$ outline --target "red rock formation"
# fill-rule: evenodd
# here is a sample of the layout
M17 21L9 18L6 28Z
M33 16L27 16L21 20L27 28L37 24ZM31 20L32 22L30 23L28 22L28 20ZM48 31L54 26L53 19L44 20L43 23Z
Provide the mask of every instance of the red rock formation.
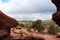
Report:
M30 33L27 28L11 28L11 33L10 34L13 38L12 39L18 40L16 39L23 40L44 40L44 39L43 35L42 35L31 30ZM22 30L23 34L20 33Z
M60 12L57 12L53 14L52 17L53 21L60 26Z
M13 18L10 17L6 15L1 11L0 12L0 40L3 40L7 38L10 34L10 28L15 27L19 24L18 21Z
M15 19L10 17L6 15L1 11L0 12L0 25L1 23L0 28L2 27L3 28L9 28L14 27L18 25L18 23Z
M53 35L45 34L37 33L31 30L32 31L28 31L28 29L26 28L11 28L11 33L10 34L12 37L12 39L17 40L17 39L20 40L60 40L60 39L55 36L57 35ZM22 30L23 34L20 33Z
M52 0L52 2L56 5L57 9L58 12L60 9L60 0Z
M57 12L52 15L52 20L56 22L55 23L59 25L60 27L60 0L52 0L52 2L56 5L57 9Z

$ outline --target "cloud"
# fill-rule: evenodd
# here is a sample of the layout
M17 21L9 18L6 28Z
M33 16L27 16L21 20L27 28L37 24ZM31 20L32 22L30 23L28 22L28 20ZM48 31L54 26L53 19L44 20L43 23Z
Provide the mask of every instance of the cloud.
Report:
M14 14L10 14L8 15L17 19L18 20L37 20L38 19L45 20L49 19L50 21L52 17L52 13L51 15L52 12L45 12L49 14L41 13L34 13L30 14L26 13ZM13 15L14 16L12 16L12 15Z
M14 13L14 12L17 13L17 12L22 13L33 13L37 12L35 13L42 12L54 12L55 11L55 7L54 6L51 2L51 0L9 0L11 1L7 3L1 2L0 6L2 6L0 8L4 10L5 12L5 10L9 12Z
M17 19L21 19L19 20L24 19L28 19L26 20L31 19L36 19L34 20L39 19L44 19L42 20L47 19L51 19L51 14L56 11L56 9L55 4L54 6L51 2L51 0L10 0L10 2L3 2L0 0L0 10L1 10L8 15ZM50 16L47 16L48 15ZM48 17L45 17L46 16Z

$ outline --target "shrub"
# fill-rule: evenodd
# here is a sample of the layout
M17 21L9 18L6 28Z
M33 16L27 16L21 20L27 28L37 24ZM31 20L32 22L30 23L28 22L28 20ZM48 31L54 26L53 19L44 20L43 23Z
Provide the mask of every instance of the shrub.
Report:
M42 25L42 21L40 20L38 20L32 23L32 28L39 30L38 31L38 32L42 32L44 30L44 26Z
M22 31L20 31L20 34L23 35L25 33Z
M19 24L18 26L24 27L24 24Z
M51 34L55 34L59 31L59 27L57 25L53 24L51 24L48 30L48 33Z

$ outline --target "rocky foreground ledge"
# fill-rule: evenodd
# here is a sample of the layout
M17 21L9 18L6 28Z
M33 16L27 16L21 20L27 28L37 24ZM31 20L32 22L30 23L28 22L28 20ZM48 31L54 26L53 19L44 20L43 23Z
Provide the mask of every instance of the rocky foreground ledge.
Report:
M11 34L10 32L11 39L16 40L60 40L60 38L57 38L56 35L43 34L40 34L35 31L31 30L30 32L26 30L28 29L25 28L11 28ZM23 33L22 34L22 32L23 32Z

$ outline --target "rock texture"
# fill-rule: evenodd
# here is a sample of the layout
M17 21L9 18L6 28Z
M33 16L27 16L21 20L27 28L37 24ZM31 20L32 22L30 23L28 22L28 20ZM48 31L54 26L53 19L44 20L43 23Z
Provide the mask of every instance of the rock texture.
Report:
M15 27L19 24L18 21L13 18L10 17L6 15L1 11L0 12L0 40L5 40L10 34L10 28Z
M56 22L55 23L59 25L60 27L60 0L52 0L52 1L55 5L57 7L57 11L52 15L52 20Z
M9 28L17 26L18 24L17 20L15 20L15 19L10 17L6 15L1 11L0 12L0 28Z
M19 28L15 27L17 28L11 28L11 33L10 34L12 37L12 39L17 40L17 39L20 40L60 40L60 38L56 37L56 35L43 34L39 33L35 31L33 30L35 29L28 31L28 29L26 28ZM21 30L23 33L21 35Z

